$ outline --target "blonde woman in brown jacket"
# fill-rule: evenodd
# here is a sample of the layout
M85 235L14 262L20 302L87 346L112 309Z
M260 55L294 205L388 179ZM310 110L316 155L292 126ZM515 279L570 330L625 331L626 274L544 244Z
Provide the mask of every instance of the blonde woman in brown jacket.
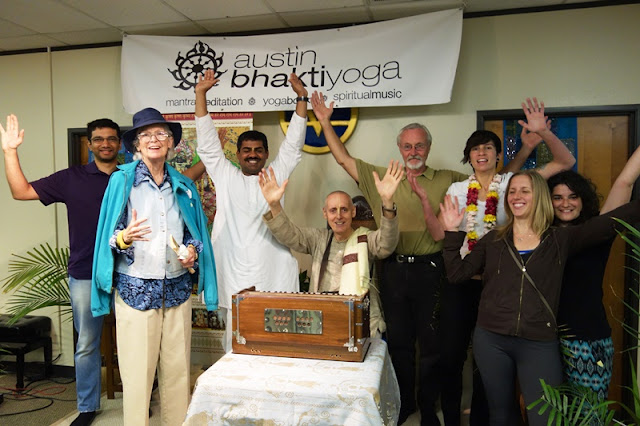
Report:
M465 234L458 230L464 211L448 197L440 208L445 229L444 260L450 285L463 281L478 273L482 274L483 287L474 337L474 355L483 380L489 404L491 425L515 425L518 421L513 402L516 376L527 406L541 396L540 378L553 385L561 384L563 378L561 361L556 329L556 318L565 262L569 256L583 249L603 242L615 235L615 222L610 217L616 217L631 222L640 220L640 202L636 201L625 205L605 215L596 217L578 226L563 228L552 227L554 214L548 187L544 179L534 171L525 171L513 174L506 191L505 208L508 220L506 225L490 232L479 241L472 252L463 259L459 253ZM528 412L530 426L546 425L547 419L534 412Z

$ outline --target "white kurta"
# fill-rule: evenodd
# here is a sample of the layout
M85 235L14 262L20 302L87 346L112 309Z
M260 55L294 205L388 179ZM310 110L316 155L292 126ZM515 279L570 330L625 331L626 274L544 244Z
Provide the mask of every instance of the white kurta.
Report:
M211 237L213 246L218 279L219 306L230 309L232 295L243 289L253 286L262 291L280 291L293 292L299 290L298 273L298 264L289 249L276 240L262 220L262 215L269 209L259 186L258 176L246 176L228 160L225 158L216 129L210 116L196 117L196 126L198 142L197 151L215 185L217 208ZM287 179L301 159L306 131L306 119L294 113L285 139L280 148L277 156L271 164L279 184Z

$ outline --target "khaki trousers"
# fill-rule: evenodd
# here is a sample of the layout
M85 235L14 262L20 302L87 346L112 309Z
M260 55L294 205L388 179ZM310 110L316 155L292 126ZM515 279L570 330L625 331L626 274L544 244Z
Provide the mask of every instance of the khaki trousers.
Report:
M188 408L190 393L191 308L191 299L176 307L156 309L144 311L137 310L127 305L116 292L115 306L119 370L123 386L123 409L125 426L149 425L149 404L156 368L158 372L161 415L162 425L182 425Z

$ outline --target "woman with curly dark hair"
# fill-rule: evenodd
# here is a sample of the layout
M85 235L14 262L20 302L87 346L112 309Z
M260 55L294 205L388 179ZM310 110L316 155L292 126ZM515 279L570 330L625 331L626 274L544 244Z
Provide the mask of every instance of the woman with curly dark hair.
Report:
M592 217L600 214L600 202L602 197L597 193L597 189L594 183L587 178L573 171L569 170L556 174L549 178L548 183L549 187L552 192L557 185L565 185L574 194L574 198L576 197L580 199L582 206L574 220L570 220L570 224L579 224ZM554 225L566 225L566 223L556 214ZM561 199L561 197L554 197L552 194L552 200Z
M602 283L609 254L614 237L605 242L590 248L569 258L566 264L561 292L558 322L562 327L567 327L567 338L561 339L561 343L568 351L563 351L565 376L569 381L592 389L602 400L607 397L609 384L611 379L614 349L610 329L602 300L603 294ZM608 197L600 210L599 205L600 198L593 183L588 179L575 172L567 171L556 174L548 180L554 211L554 225L563 227L581 224L591 218L610 211L629 201L633 185L640 174L640 150L635 151L614 183Z

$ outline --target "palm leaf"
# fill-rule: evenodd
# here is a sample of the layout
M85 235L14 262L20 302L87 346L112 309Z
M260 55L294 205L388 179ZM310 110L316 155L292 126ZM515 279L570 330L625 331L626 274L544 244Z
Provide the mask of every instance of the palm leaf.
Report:
M11 274L2 280L2 288L5 293L18 287L37 284L38 282L51 283L57 282L61 280L66 280L68 263L69 252L68 248L58 249L53 249L48 243L42 245L27 252L26 256L13 254L13 259L9 260L8 271Z
M54 249L47 243L28 251L26 255L20 255L12 254L13 258L9 260L8 269L9 275L0 281L3 293L15 291L7 303L8 313L14 316L10 322L14 322L37 309L52 306L61 306L67 308L62 311L63 315L71 315L70 298L67 275L69 248Z
M590 389L582 387L572 383L567 383L557 386L552 386L540 379L543 392L542 397L529 405L526 409L531 410L538 407L537 414L543 414L548 411L548 418L547 425L550 426L554 424L559 425L610 425L613 421L614 411L608 408L615 401L604 401L600 400L597 393Z
M623 388L628 389L632 393L633 399L633 410L629 407L622 403L618 403L623 409L630 417L634 422L634 424L640 424L640 391L637 384L637 375L635 365L632 358L630 356L631 374L631 381L634 385L630 387L625 385Z

